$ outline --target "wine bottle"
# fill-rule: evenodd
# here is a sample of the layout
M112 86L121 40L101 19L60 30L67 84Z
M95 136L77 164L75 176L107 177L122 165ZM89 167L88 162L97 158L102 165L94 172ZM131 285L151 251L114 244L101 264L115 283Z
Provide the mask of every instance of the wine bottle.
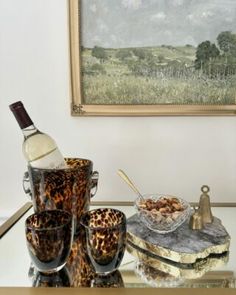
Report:
M64 159L55 142L50 136L42 132L36 128L34 124L23 105L22 101L17 101L9 106L15 117L23 133L24 137L23 145L22 147L24 156L28 162L32 167L41 168L49 168L54 169L65 168L66 164Z

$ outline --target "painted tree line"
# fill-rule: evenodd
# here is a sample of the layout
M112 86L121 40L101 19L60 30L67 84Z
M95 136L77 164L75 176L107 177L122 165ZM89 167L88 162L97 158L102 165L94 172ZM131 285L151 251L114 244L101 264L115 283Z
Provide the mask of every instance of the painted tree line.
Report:
M88 74L106 74L106 69L104 65L109 61L114 63L118 62L128 67L128 69L133 75L149 77L156 77L163 76L168 78L172 77L177 78L187 78L194 75L205 75L210 78L224 79L229 76L236 74L236 34L229 31L223 31L216 37L217 43L212 43L207 40L201 43L197 46L195 59L193 64L183 59L179 59L177 53L176 58L171 59L167 59L164 54L154 54L152 49L148 48L128 48L114 49L115 54L109 55L108 50L98 46L95 46L91 51L91 55L97 59L100 63L93 63L83 70ZM162 49L177 51L175 47L168 45L161 45ZM187 48L193 47L191 45L184 46Z
M220 33L217 37L217 45L209 41L205 41L199 44L196 51L196 57L194 65L196 70L201 70L206 74L211 77L225 77L230 75L234 75L236 72L236 34L234 34L229 31L225 31Z

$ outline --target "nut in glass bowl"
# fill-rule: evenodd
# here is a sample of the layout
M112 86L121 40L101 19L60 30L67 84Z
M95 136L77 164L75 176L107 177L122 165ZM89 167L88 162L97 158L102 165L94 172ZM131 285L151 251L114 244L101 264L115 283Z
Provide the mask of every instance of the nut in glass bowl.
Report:
M158 233L164 234L167 233L172 232L175 230L183 223L187 220L191 212L191 208L189 203L182 199L173 196L157 194L147 194L142 196L144 198L138 197L135 201L135 207L139 216L141 221L150 229Z

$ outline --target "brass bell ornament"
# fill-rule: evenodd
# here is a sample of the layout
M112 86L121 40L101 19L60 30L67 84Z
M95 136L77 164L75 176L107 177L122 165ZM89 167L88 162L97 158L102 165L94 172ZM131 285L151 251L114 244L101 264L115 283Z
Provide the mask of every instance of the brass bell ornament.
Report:
M210 190L209 186L205 185L204 184L201 188L202 194L200 197L199 206L198 210L200 215L201 215L202 220L203 224L212 223L213 221L213 216L211 210L210 198L208 194Z
M194 209L194 213L192 214L190 218L189 227L194 230L199 230L203 228L204 227L203 224L202 218L198 210L197 211L195 207Z

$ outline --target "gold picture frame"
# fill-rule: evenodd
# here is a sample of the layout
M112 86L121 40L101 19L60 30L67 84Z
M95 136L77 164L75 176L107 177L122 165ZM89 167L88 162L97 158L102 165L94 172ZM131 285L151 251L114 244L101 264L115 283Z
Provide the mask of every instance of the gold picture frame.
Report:
M71 97L71 115L74 116L224 116L228 115L231 116L236 114L236 104L173 104L169 103L159 104L103 104L97 103L95 104L89 103L83 98L81 62L81 33L80 19L81 15L80 4L80 0L68 0L69 14L69 35L70 51ZM236 100L236 96L232 99Z

